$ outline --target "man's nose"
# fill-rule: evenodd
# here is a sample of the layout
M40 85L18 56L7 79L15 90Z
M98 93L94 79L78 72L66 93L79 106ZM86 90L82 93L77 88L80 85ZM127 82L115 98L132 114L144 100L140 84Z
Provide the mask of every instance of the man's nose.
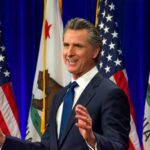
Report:
M74 53L74 49L71 45L68 49L68 55L73 55Z

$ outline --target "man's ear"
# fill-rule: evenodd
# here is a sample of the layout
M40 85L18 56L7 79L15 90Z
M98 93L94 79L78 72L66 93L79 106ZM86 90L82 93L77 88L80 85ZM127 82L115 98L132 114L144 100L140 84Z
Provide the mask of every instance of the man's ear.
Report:
M93 57L94 59L97 58L100 53L100 48L98 47L96 47L95 50Z

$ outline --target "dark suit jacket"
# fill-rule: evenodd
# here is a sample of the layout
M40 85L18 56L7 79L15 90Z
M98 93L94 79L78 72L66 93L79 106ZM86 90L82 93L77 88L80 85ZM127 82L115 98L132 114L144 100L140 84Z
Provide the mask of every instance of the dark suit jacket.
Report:
M130 117L129 106L127 98L123 91L120 89L113 83L109 80L103 77L99 74L96 74L95 76L83 92L77 102L77 104L80 104L86 107L92 118L93 122L93 130L95 134L97 142L97 146L98 150L126 150L128 149L130 125ZM75 113L73 109L64 135L59 141L57 135L57 130L56 117L57 111L62 101L67 89L67 87L61 90L55 97L52 107L51 117L50 122L44 135L42 138L42 142L36 143L25 142L13 137L7 137L7 138L2 150L8 150L12 149L17 150L89 150L86 143L80 134L79 130L75 125L76 120L75 117Z

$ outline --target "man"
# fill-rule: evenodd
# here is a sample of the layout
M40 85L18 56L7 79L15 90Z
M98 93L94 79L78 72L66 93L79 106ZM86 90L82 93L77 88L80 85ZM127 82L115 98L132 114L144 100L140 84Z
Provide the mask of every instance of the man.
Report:
M101 76L98 72L96 65L101 46L101 41L99 33L96 28L92 24L85 20L79 18L75 18L68 22L64 31L64 36L63 40L64 44L64 49L63 53L64 61L68 70L72 75L72 82L76 81L77 85L72 91L74 91L74 98L73 102L72 111L70 115L64 114L66 103L65 93L66 95L69 86L64 88L55 96L53 105L52 106L51 117L45 133L42 138L41 142L32 143L23 141L14 137L5 136L1 131L0 136L0 145L2 145L2 150L9 150L13 148L15 150L84 150L95 149L100 150L127 150L129 141L130 121L129 105L127 98L121 89L120 89L114 84L109 80ZM66 119L67 125L64 125L64 130L62 131L62 126L63 119ZM70 109L68 106L67 111ZM67 115L69 119L67 121Z

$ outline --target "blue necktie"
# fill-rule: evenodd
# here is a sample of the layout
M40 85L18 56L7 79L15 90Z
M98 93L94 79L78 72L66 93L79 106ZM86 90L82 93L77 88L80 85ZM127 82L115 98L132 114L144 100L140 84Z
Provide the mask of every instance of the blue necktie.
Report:
M72 110L72 106L74 97L74 88L78 86L78 85L75 81L71 83L68 90L67 91L67 92L64 98L63 111L62 111L61 126L60 130L59 139L63 134L65 129L70 115Z

